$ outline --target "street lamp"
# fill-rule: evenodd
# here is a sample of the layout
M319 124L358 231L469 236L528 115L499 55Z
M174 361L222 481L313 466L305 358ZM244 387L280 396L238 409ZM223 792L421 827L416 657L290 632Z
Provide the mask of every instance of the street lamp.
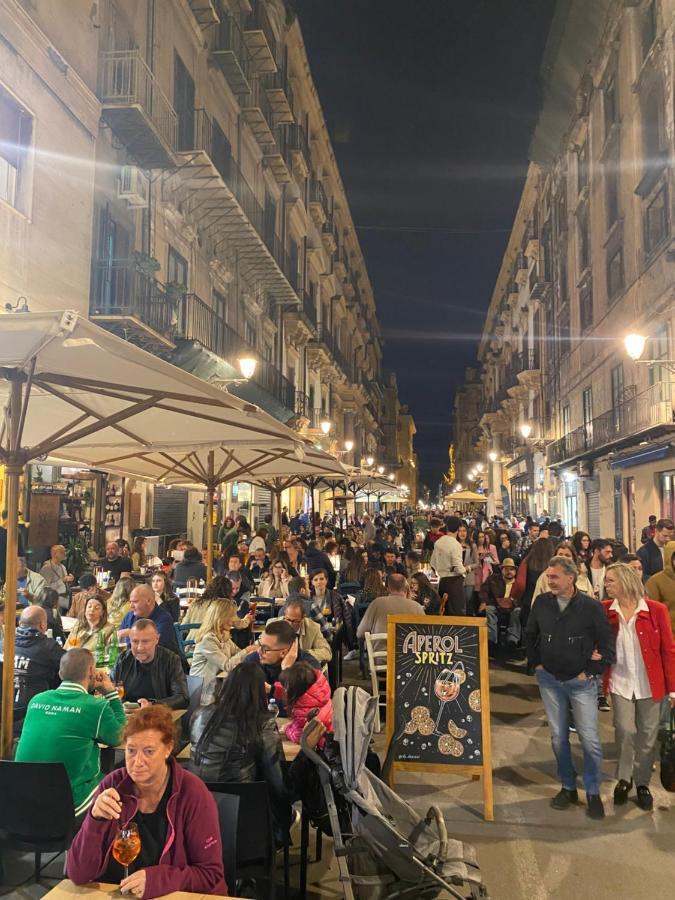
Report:
M252 357L243 357L238 359L238 364L242 377L247 380L254 376L257 366L257 360Z
M328 435L332 427L332 423L329 419L325 419L320 422L320 429L324 435Z
M385 468L383 465L378 465L377 467L377 471L380 475L384 474Z
M472 473L471 472L468 476L468 480L472 481L475 479L475 475Z
M368 468L372 467L374 462L374 458L372 456L368 456L367 458L366 456L366 464Z
M520 433L525 440L529 438L532 432L532 426L528 423L522 423L519 428Z
M495 451L491 451L488 455L489 460L493 463L497 461L498 457L498 455Z
M390 481L394 481L395 477L394 473L389 473L388 478Z
M476 464L475 469L480 473L483 471L484 467L484 465L480 462Z
M649 365L662 366L671 373L675 373L675 359L643 359L641 358L646 346L647 338L639 333L631 333L626 335L623 341L625 350L628 356L635 362Z
M346 440L344 444L345 451L347 452L351 452L355 443L351 440Z

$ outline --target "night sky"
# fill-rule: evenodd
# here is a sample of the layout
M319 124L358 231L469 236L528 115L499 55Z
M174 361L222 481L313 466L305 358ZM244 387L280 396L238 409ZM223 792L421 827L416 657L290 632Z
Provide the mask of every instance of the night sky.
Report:
M447 466L447 449L452 433L452 404L455 390L462 384L465 366L475 363L477 344L525 176L528 148L540 103L539 69L555 0L405 0L298 0L297 6L314 80L317 86L373 287L384 340L384 367L397 373L401 401L408 404L417 424L416 444L422 479L434 490Z

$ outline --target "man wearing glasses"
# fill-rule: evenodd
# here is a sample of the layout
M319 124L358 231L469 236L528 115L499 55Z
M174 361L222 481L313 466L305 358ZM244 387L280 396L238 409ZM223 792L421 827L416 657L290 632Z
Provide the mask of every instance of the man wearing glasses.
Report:
M307 617L302 599L294 599L287 602L283 609L283 618L273 620L269 622L284 621L290 625L298 639L299 649L308 653L321 664L330 662L332 658L332 648L324 636L318 623Z
M268 621L255 650L244 658L245 663L260 664L265 674L266 681L276 698L281 689L277 682L282 669L290 668L297 660L307 661L313 668L320 669L322 664L310 653L300 648L297 634L291 624L282 619Z

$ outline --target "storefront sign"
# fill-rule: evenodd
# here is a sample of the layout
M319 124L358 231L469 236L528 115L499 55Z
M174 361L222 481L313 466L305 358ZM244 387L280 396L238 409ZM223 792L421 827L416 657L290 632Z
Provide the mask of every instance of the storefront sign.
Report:
M395 770L417 770L483 777L484 815L488 821L493 818L487 629L485 619L462 617L393 615L388 617L387 664L387 741L393 743L392 781Z

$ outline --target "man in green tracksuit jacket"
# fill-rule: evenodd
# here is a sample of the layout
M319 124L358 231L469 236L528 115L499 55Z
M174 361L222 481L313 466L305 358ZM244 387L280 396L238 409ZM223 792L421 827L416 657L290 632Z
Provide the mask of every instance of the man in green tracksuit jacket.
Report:
M113 746L119 744L126 717L117 691L107 674L96 669L93 655L87 649L75 648L65 653L61 659L59 673L61 681L59 688L36 694L29 703L16 754L16 761L37 762L63 762L71 784L76 817L85 813L103 776L100 765L100 751L97 742ZM95 688L104 696L95 696L89 692Z

